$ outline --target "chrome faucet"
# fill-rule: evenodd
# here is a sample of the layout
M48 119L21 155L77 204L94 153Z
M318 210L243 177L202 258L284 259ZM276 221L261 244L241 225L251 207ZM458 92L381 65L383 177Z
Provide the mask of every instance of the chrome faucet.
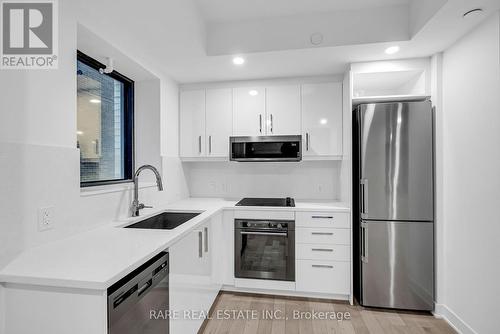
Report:
M136 217L139 216L139 211L145 208L151 208L151 206L147 206L142 203L139 203L138 195L139 191L138 179L141 172L146 169L150 170L155 174L157 187L159 191L163 191L163 188L161 176L157 169L153 166L149 165L144 165L139 167L134 175L133 179L134 185L134 197L131 208L132 212L132 217Z

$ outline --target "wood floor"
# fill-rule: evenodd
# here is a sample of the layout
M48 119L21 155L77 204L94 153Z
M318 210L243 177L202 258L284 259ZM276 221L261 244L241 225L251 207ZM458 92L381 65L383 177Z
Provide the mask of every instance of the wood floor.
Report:
M247 295L224 292L220 296L213 308L211 319L204 323L205 327L199 331L205 334L236 334L240 333L251 334L292 334L296 333L311 334L353 333L360 334L407 334L449 334L456 333L444 320L438 319L429 314L423 313L398 312L367 309L338 302L289 298L285 297ZM328 319L311 319L312 311L316 311L316 317L322 315ZM335 316L338 319L344 315L344 320L335 320ZM350 318L346 319L349 313Z

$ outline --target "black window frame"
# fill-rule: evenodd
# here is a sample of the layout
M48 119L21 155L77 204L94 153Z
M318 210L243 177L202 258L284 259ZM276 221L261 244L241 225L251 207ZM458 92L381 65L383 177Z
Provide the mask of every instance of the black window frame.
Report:
M124 118L123 122L124 130L124 136L123 140L124 144L124 156L123 160L124 166L124 178L120 179L104 180L85 182L80 181L80 187L83 188L98 186L118 184L129 183L133 182L133 176L135 168L135 145L134 122L134 81L118 72L115 70L108 74L103 74L123 83L124 91ZM94 68L98 71L106 66L93 58L78 50L77 51L77 62L79 61L90 67Z

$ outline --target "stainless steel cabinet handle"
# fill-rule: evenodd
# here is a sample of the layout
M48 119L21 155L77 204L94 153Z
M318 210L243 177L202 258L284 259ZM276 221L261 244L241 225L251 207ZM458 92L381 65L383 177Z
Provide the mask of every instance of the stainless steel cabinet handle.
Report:
M335 250L331 249L329 249L315 248L310 249L313 251L320 252L332 252Z
M306 133L306 151L310 150L309 149L309 133Z
M312 219L332 219L335 217L331 216L311 216Z
M240 234L245 235L255 235L272 236L287 236L287 233L281 233L263 232L251 232L241 231Z
M259 130L261 134L262 132L262 116L263 115L259 114L259 125L260 129Z
M198 139L199 148L199 152L201 155L202 149L202 136L200 135Z
M333 269L333 266L331 265L312 265L313 268L326 268Z
M212 150L212 137L210 134L209 139L209 154L211 154Z
M198 231L198 244L199 248L198 252L199 258L202 258L203 256L203 236L202 231Z
M208 238L208 227L206 227L204 228L205 238L205 247L204 251L207 252L208 252L209 248L208 241L209 243Z
M270 114L270 130L272 134L273 132L273 116L274 115Z
M331 232L311 232L312 235L332 235L335 233Z

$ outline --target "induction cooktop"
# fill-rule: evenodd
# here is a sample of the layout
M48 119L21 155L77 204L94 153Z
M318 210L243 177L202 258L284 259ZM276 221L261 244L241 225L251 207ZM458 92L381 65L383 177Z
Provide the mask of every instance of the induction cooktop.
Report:
M288 197L286 198L244 198L237 203L236 206L262 206L283 207L295 207L295 202L293 198Z

